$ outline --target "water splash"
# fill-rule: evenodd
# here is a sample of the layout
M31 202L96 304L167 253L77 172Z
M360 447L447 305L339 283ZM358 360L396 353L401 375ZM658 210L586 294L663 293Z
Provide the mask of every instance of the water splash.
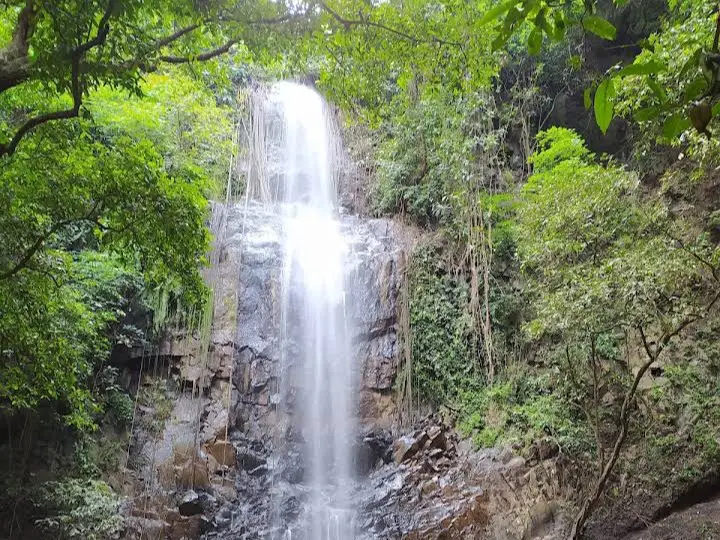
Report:
M349 540L354 538L353 513L350 507L352 414L353 404L352 364L346 317L345 264L349 246L342 233L337 213L334 172L336 142L324 101L313 89L298 84L283 82L272 86L255 111L252 169L247 174L249 197L276 205L283 219L283 257L281 315L281 396L290 392L287 374L294 369L302 374L297 382L299 395L292 417L295 427L301 428L304 444L307 493L301 537L310 540ZM295 536L285 524L277 523L282 539Z

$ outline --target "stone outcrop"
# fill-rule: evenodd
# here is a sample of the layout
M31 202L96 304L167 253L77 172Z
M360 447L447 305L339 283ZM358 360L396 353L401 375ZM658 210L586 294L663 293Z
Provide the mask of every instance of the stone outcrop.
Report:
M258 532L272 522L271 512L290 522L298 517L305 496L300 485L305 476L303 435L296 428L302 377L298 367L281 357L281 329L282 229L278 213L253 204L228 207L215 205L212 226L215 236L211 267L206 272L206 281L213 291L213 321L208 335L201 330L171 332L155 356L165 361L177 391L171 396L173 407L159 436L147 437L136 444L143 463L142 482L154 486L154 515L165 524L165 531L173 530L175 521L166 517L172 508L179 508L178 519L202 519L187 529L191 531L228 532L230 538L257 538ZM356 469L363 476L384 459L375 454L391 437L379 433L394 426L396 409L392 394L397 368L396 302L402 273L403 229L391 221L344 216L341 220L343 231L351 245L346 277L347 291L346 306L356 371L353 375L358 392L359 433L365 433L357 446ZM207 496L214 498L212 508L197 501ZM247 506L236 508L235 500L243 500ZM271 501L281 501L278 508L271 507ZM292 335L287 346L292 357Z
M433 417L428 417L414 431L395 440L392 446L393 461L371 474L364 495L360 495L361 525L367 538L422 540L436 539L453 540L524 540L549 536L560 528L561 518L558 503L562 495L562 480L555 460L544 460L533 466L528 465L522 457L514 456L509 449L474 451L459 441L456 434Z

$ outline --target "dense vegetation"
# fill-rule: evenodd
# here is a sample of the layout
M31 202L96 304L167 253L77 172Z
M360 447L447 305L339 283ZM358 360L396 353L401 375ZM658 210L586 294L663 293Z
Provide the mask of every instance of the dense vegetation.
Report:
M152 336L152 313L161 298L187 306L202 304L205 292L200 273L208 248L208 200L221 192L232 147L232 122L237 89L255 79L282 76L312 77L330 100L343 107L351 121L367 126L374 145L370 208L377 215L397 215L429 232L408 267L409 319L414 387L424 401L455 411L459 427L481 445L516 443L529 453L539 441L549 442L589 472L572 535L579 534L605 490L623 468L648 485L666 480L622 459L628 446L641 446L646 455L684 464L668 473L687 483L720 466L718 303L720 279L717 113L720 21L716 3L705 0L552 3L544 0L367 2L298 3L202 1L0 0L0 409L11 443L33 422L74 441L76 467L62 467L77 479L44 485L35 492L38 526L61 535L70 521L84 522L75 537L104 538L118 525L104 519L117 503L104 484L79 478L99 475L105 459L86 451L101 426L127 430L132 405L108 360L114 345L142 346ZM98 509L90 518L76 515L78 505ZM662 377L663 385L648 384L650 372ZM680 415L692 417L690 427L680 427ZM17 484L4 493L16 498Z

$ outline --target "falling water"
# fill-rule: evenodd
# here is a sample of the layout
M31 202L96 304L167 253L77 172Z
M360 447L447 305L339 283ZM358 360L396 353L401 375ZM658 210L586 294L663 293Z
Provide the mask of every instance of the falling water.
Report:
M344 264L348 249L338 221L333 166L336 144L324 101L312 88L285 82L273 85L255 115L263 115L261 140L257 141L248 178L249 197L276 204L282 216L283 232L283 263L281 293L281 373L298 372L298 397L292 420L301 431L305 446L305 481L307 493L302 530L297 533L285 529L282 538L304 537L308 540L348 540L354 537L348 492L351 479L352 390L350 349L347 341ZM289 392L288 376L281 376L280 396Z

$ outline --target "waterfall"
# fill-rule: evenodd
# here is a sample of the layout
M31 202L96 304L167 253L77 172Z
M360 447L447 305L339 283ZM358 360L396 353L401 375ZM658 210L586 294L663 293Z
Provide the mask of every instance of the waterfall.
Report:
M354 396L352 356L348 338L345 280L345 263L350 248L339 222L334 176L337 144L325 102L312 88L283 81L274 85L259 98L263 101L255 106L250 166L247 189L248 197L273 206L281 215L282 269L280 288L280 382L277 401L280 408L290 399L290 392L297 391L290 422L303 435L306 497L302 530L297 532L285 527L276 516L276 538L305 538L309 540L347 540L354 538L352 510L348 507L350 498Z

